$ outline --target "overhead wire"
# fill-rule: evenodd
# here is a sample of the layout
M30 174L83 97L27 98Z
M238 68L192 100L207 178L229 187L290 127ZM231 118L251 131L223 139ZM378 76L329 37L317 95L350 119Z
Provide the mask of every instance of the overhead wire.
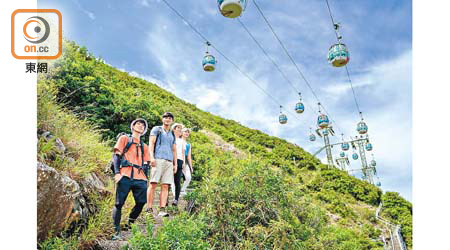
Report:
M355 104L359 114L361 117L362 119L362 113L357 100L355 92L350 75L347 65L345 65L346 72L348 79L349 83L351 87L352 92L354 99ZM331 21L333 26L335 26L336 23L335 22L332 13L328 0L325 0ZM340 42L339 40L339 36L336 30L335 28L334 31L337 41Z
M253 0L253 2L261 16L262 16L272 33L273 34L285 53L293 64L297 71L300 75L306 84L309 88L313 95L316 99L318 103L321 103L321 105L324 111L329 117L337 129L338 130L342 133L342 132L337 124L330 114L328 112L323 104L320 100L308 81L292 57L279 37L275 31L267 18L255 0Z
M257 87L264 93L276 104L282 108L283 108L283 105L282 105L269 93L263 88L252 78L245 72L235 63L223 53L200 32L180 13L172 6L165 0L161 0L179 17L203 40L208 43L210 43L210 46L213 48L224 58L231 64L243 75L248 79ZM284 109L288 112L295 117L288 109Z
M244 29L249 35L252 39L257 45L269 61L270 60L277 70L282 76L293 90L297 93L301 95L301 91L297 89L294 85L286 75L281 69L271 56L269 56L267 52L258 41L250 31L247 27L240 19L241 18L237 18L238 21ZM303 101L306 105L307 105L308 109L313 110L307 103Z

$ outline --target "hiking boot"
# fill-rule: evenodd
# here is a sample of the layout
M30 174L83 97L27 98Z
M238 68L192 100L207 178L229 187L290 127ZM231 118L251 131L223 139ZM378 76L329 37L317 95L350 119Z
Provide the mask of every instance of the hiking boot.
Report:
M112 237L112 240L116 240L120 241L123 240L122 236L120 232L116 232Z
M172 204L173 206L177 206L178 204L178 200L174 200Z
M145 212L146 210L146 213L153 213L153 209L151 208L146 208Z
M159 217L168 217L169 215L166 211L166 209L165 208L161 208L161 209L158 214Z

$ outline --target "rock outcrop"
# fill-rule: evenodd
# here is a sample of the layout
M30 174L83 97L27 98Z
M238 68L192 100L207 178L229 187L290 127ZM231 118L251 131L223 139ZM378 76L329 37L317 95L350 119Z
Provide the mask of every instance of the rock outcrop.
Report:
M70 234L76 226L87 225L88 219L91 214L95 213L95 206L87 202L88 198L87 193L92 192L96 192L103 195L107 192L101 180L93 173L90 174L79 183L72 179L64 173L59 173L57 170L42 163L38 162L37 167L37 227L38 241L40 242L48 237L49 233L55 234L59 234L63 232Z

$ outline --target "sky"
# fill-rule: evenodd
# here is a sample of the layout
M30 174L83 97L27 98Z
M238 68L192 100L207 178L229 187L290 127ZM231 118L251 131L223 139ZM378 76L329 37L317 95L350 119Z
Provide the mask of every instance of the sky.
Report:
M37 8L57 8L63 15L63 36L88 48L95 56L103 58L108 64L154 83L202 109L225 118L237 121L244 125L287 140L300 146L312 154L324 145L320 138L314 142L308 141L309 127L316 127L317 111L317 101L270 31L253 2L249 1L240 19L285 74L295 87L291 87L257 46L236 19L225 18L219 12L215 1L186 0L182 1L166 0L176 9L204 36L276 100L275 102L236 69L214 49L209 50L218 60L215 72L203 72L201 62L206 50L204 41L161 0L98 1L76 0L59 1L55 0L40 0ZM341 24L341 35L350 52L349 70L357 100L369 129L369 136L374 148L367 156L370 161L373 156L377 163L377 171L383 190L399 192L406 200L412 200L412 1L371 1L329 0L334 19ZM356 135L356 125L360 120L345 69L332 67L326 60L327 50L336 40L325 0L307 1L256 1L332 119L336 135L329 140L333 143L341 141L341 132L346 139ZM294 107L298 99L297 91L301 91L306 110L303 114L295 114ZM278 124L279 104L283 106L289 122L284 125ZM360 169L360 161L351 160L350 169ZM324 151L317 156L325 163L326 157ZM339 155L340 149L336 146L333 150L333 156Z

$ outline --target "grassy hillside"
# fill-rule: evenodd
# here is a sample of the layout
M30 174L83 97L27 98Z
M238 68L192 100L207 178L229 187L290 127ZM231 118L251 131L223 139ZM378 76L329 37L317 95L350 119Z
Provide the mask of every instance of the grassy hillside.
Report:
M68 144L68 152L78 161L74 167L56 157L46 157L52 150L52 144L40 140L38 159L81 178L84 173L92 171L102 174L110 153L114 137L120 132L129 132L129 122L137 117L146 118L150 126L159 125L161 114L165 111L173 112L177 121L196 130L191 136L195 171L192 184L196 189L188 197L197 201L193 214L180 213L179 218L189 222L190 230L181 223L167 223L158 233L159 239L178 237L185 239L186 246L195 246L199 249L211 248L222 249L286 248L307 249L383 249L383 243L376 240L381 233L374 217L375 208L382 199L389 204L384 216L394 219L405 227L404 236L411 247L412 204L399 197L390 195L384 196L378 188L336 169L330 169L304 150L282 139L266 135L260 131L247 128L234 121L224 119L201 110L153 84L120 71L106 64L72 42L65 42L63 56L50 66L51 74L39 76L38 86L38 129L51 131ZM109 212L112 207L111 198L98 200L99 210L104 212L92 219L95 225L83 231L83 237L67 239L52 238L46 243L50 248L66 244L79 247L92 245L95 237L105 237L111 233ZM136 231L131 244L136 247L147 245L163 249L170 249L173 243L149 238ZM217 146L217 138L237 148L239 155Z

